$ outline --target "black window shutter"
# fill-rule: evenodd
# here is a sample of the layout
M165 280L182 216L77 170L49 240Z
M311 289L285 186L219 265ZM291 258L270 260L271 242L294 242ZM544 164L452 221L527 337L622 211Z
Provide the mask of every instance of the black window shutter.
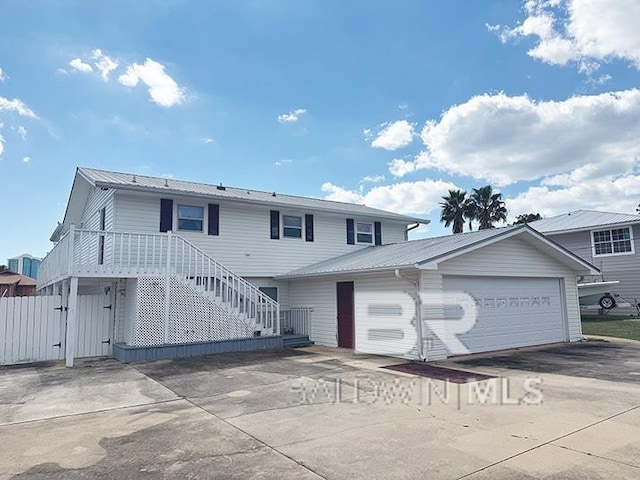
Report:
M352 219L346 219L346 228L347 244L354 245L355 243L355 231L354 220Z
M208 235L215 235L215 236L219 235L219 204L208 204Z
M172 230L173 211L173 199L160 199L160 232L166 232Z
M308 242L313 242L314 240L314 219L313 215L309 214L305 214L305 240Z
M270 239L279 239L280 235L280 212L275 210L270 210Z
M375 245L381 245L382 243L382 229L381 222L374 222L374 231Z

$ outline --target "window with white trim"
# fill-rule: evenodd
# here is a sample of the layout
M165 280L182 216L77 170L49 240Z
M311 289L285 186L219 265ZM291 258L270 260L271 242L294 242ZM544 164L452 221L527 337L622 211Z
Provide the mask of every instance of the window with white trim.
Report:
M373 244L373 223L356 222L356 239L357 243L362 243Z
M290 238L302 238L302 227L303 225L301 216L284 215L282 216L283 228L283 237Z
M632 235L630 227L626 227L614 229L595 231L592 232L592 243L594 256L615 255L634 253L632 240Z
M204 207L200 206L186 205L178 205L177 209L178 215L178 230L203 231L204 215Z

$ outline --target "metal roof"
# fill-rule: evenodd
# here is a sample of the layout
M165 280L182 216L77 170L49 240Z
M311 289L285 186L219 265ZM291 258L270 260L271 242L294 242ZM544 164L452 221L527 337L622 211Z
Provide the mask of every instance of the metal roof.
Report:
M562 233L596 228L606 226L622 225L627 224L640 223L640 215L607 212L588 210L578 210L572 212L532 222L527 224L538 231L546 234L551 233Z
M283 274L276 278L291 279L345 273L358 273L417 267L422 264L444 260L463 253L502 237L509 237L521 234L526 234L535 241L542 245L547 252L551 252L558 257L574 264L579 264L588 271L600 272L595 267L533 229L525 225L515 225L511 226L410 241L400 243L369 247Z
M185 181L169 178L154 177L136 174L115 172L79 167L77 172L94 185L109 188L124 188L145 191L166 192L171 193L236 200L252 203L260 203L280 207L289 207L302 208L354 215L371 216L411 223L429 223L429 220L390 212L361 205L306 197L288 195L275 192L266 192L225 186L221 186Z

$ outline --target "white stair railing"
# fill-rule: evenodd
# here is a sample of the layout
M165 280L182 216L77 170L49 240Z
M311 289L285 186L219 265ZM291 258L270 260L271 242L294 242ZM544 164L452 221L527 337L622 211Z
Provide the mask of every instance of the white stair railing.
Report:
M39 268L39 288L44 287L71 275L100 277L107 276L173 275L238 316L255 326L256 331L263 333L279 334L279 304L250 283L182 237L169 232L157 234L76 229L72 227L42 262Z

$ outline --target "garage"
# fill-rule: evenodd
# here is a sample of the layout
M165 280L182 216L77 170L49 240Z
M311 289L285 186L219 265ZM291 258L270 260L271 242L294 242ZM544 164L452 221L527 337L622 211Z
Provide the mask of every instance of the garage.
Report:
M474 353L567 341L566 317L560 278L488 277L474 277L458 275L444 275L443 282L445 292L465 292L472 296L476 305L477 321L471 330L459 336L459 340L466 346L470 353ZM448 307L445 311L445 318L452 320L459 316L455 309Z
M410 241L368 248L291 272L280 277L289 281L291 306L312 308L310 339L319 345L348 347L359 353L386 355L430 361L445 359L450 356L556 343L579 341L582 337L577 290L577 276L598 273L598 269L527 226L521 225ZM338 286L346 282L354 286L349 291L349 315L345 317L336 294ZM339 322L346 318L355 333L355 343L342 342Z

